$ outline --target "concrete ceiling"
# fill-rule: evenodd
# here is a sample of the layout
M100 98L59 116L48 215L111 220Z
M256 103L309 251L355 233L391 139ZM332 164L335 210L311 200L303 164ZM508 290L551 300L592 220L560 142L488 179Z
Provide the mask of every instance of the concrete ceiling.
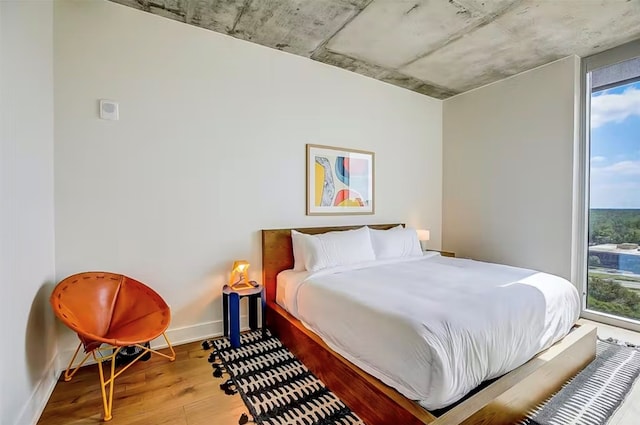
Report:
M441 99L484 85L569 55L586 56L640 38L640 0L217 0L110 0L135 8L333 65L424 94Z

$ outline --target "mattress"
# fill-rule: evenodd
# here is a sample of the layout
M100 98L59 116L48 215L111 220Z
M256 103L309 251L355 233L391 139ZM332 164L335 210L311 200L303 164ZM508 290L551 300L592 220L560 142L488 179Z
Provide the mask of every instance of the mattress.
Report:
M531 270L471 260L445 257L431 253L422 257L400 260L390 260L311 272L284 271L278 275L276 301L326 342L329 347L362 369L429 410L443 408L457 401L484 381L500 376L518 367L566 335L579 317L580 305L578 293L571 283L560 277Z

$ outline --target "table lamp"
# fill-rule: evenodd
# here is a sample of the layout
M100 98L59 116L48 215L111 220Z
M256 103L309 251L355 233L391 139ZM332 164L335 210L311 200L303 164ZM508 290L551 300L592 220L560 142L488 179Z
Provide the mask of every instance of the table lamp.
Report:
M238 260L234 261L232 270L229 282L229 285L232 289L237 290L245 289L249 288L253 288L253 286L250 282L248 276L248 269L250 265L248 261L244 260Z
M420 241L421 248L424 252L426 250L425 243L423 242L429 241L430 237L430 231L425 229L418 229L417 232L418 236L418 240Z

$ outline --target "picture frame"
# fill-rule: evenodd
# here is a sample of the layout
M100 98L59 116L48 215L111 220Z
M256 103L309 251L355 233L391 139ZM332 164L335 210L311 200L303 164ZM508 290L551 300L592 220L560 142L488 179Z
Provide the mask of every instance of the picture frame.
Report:
M317 215L373 215L375 211L375 152L312 144L306 144L306 214L310 216Z

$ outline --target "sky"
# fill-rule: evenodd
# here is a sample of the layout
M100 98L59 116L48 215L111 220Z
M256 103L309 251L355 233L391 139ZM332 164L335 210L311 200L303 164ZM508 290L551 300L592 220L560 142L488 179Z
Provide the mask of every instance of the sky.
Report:
M593 94L591 100L591 149L590 204L591 208L631 208L640 209L640 81Z

